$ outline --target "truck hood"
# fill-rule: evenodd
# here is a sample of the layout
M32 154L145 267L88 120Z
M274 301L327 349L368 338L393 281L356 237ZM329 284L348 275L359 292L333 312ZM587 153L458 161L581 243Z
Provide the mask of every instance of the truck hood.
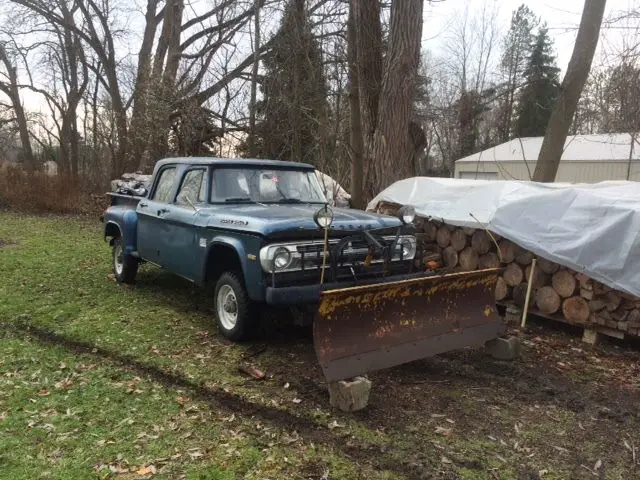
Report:
M296 236L304 232L319 232L320 230L313 220L314 213L322 206L318 204L307 205L273 204L265 205L250 204L246 205L228 205L214 206L203 209L198 214L206 227L245 231L259 234L265 236ZM333 208L334 220L331 228L333 232L393 228L401 225L401 221L395 217L371 213L353 209Z

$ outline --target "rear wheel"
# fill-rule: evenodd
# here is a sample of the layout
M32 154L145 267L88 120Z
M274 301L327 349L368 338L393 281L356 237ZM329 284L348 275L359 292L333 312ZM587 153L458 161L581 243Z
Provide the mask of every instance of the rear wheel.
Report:
M245 288L240 276L232 272L224 272L217 281L214 295L217 327L225 338L234 341L239 341L248 337L252 330L254 324L252 303Z
M137 274L138 262L136 258L126 254L124 252L122 237L117 237L113 239L112 253L114 273L117 281L121 283L133 283Z

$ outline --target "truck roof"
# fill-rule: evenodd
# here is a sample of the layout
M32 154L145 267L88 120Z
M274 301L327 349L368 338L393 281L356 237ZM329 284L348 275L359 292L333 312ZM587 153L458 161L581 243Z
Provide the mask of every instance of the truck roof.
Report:
M273 167L315 170L312 165L304 163L278 160L240 158L200 157L173 157L161 159L155 164L156 169L166 164L189 164L225 166L236 166L240 165L244 166L263 167Z

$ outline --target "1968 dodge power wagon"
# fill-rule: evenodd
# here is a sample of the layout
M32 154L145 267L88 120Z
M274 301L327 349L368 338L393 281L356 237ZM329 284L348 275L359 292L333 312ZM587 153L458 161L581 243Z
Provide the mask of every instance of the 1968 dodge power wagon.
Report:
M396 217L328 206L312 165L272 160L197 158L165 158L156 164L148 194L142 197L111 193L111 206L103 213L104 234L112 246L114 274L119 282L133 282L140 262L155 264L200 286L211 287L218 328L224 336L237 342L251 332L260 304L310 306L317 311L314 320L314 344L325 376L330 380L338 380L495 337L502 329L493 307L493 288L499 272L490 270L443 275L413 271L416 243L413 208L405 206Z

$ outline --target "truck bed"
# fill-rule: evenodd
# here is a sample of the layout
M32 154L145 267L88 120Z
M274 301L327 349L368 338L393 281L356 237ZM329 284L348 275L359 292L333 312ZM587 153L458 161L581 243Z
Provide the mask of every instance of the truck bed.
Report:
M111 198L110 203L111 206L120 206L129 207L135 209L140 200L147 197L139 196L129 195L111 192L108 192L107 195Z

